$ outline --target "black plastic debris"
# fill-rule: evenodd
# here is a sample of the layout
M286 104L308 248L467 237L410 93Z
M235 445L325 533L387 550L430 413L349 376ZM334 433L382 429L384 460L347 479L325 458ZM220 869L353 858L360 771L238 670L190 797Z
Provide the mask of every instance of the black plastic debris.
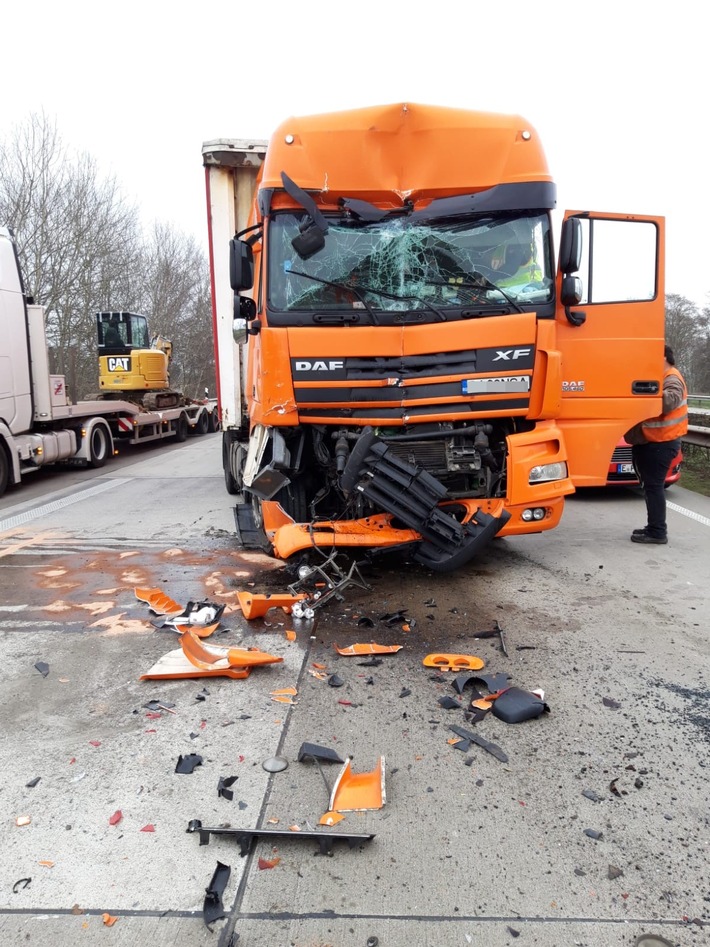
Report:
M595 840L598 840L602 838L603 834L602 832L591 828L584 829L584 834L589 837Z
M602 701L603 705L608 708L616 710L621 708L621 703L620 703L612 698L604 697Z
M470 741L488 752L500 761L504 763L508 762L508 756L499 746L486 740L482 737L456 725L450 725L449 729L461 737Z
M475 671L467 671L457 674L452 682L452 686L458 694L463 694L465 687L472 682L480 679L480 675ZM479 698L482 696L479 692L476 697Z
M358 620L357 625L360 627L375 628L375 622L371 618L363 616Z
M520 931L511 927L512 926L507 926L507 930L510 935L514 938L516 938L520 936Z
M478 722L486 717L489 711L489 710L478 707L470 706L466 712L465 717L468 722L473 723Z
M205 701L207 697L208 697L210 693L207 688L203 688L202 691L195 695L195 699L198 701Z
M188 754L184 756L180 755L175 769L175 773L186 774L190 774L194 771L196 767L202 765L203 759L199 754Z
M203 917L206 927L212 932L212 923L226 916L223 905L222 900L231 872L231 867L218 862L209 885L205 890L205 896L203 910Z
M234 796L234 792L230 787L235 783L238 778L239 777L235 775L227 777L219 777L217 791L218 797L222 797L232 802Z
M332 687L340 687L344 685L345 681L336 673L329 675L327 681L328 685Z
M482 681L491 693L495 693L501 690L508 688L509 685L510 675L504 672L492 673L482 673L478 672L475 679Z
M461 704L453 698L447 695L438 698L438 704L444 709L461 709Z
M195 601L189 601L180 615L173 615L165 619L166 623L176 625L188 624L191 625L207 625L220 621L226 607L226 603L219 604L207 601L193 602Z
M345 841L351 849L373 839L375 835L366 833L328 832L309 830L297 831L261 828L251 829L242 829L218 827L204 827L199 819L195 819L188 822L187 833L199 833L200 845L207 845L210 841L210 835L222 835L234 837L240 847L240 855L243 857L249 854L255 840L259 838L270 840L287 838L291 841L307 839L311 839L318 842L320 853L330 855L333 850L333 843L337 841Z
M366 660L361 662L357 662L358 666L367 667L375 667L379 666L383 663L383 659L373 655Z
M50 668L47 662L39 661L34 664L35 669L39 671L45 679L48 676Z
M493 715L507 723L517 723L536 718L549 711L549 707L538 695L516 687L510 687L493 702L492 711Z
M176 704L166 701L152 700L143 705L143 709L146 709L154 712L162 709L166 709L166 710L174 708Z
M432 597L424 602L424 605L428 607L437 607L437 603L436 602Z
M614 880L624 875L624 873L622 869L616 866L610 864L608 867L608 872L607 876L609 880Z
M391 626L408 620L406 616L406 608L405 608L392 612L379 616L379 621L384 622L386 625Z
M32 880L31 877L26 877L17 880L14 884L12 890L13 894L19 893L20 890L23 890L28 887Z
M402 688L402 689L399 695L400 698L404 698L410 696L411 694L411 689L407 688Z
M466 739L462 739L453 744L452 743L453 748L466 753L470 750L471 745L471 741Z
M479 631L474 634L474 640L496 637L499 639L500 649L507 658L508 654L503 630L498 621L495 619L493 629L485 631Z
M326 762L333 762L341 764L345 762L338 753L331 748L304 741L299 749L297 759L299 763L308 760L316 760Z
M239 810L244 810L248 807L247 803L243 801L238 801L238 806Z
M41 778L40 776L34 778L26 784L26 788L34 788L39 782Z

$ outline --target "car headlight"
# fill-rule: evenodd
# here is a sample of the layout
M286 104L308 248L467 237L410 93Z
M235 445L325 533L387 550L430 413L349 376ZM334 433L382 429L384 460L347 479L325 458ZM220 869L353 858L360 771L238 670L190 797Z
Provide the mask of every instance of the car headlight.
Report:
M529 475L529 484L561 480L568 478L568 471L566 462L556 462L551 464L539 465L531 468Z

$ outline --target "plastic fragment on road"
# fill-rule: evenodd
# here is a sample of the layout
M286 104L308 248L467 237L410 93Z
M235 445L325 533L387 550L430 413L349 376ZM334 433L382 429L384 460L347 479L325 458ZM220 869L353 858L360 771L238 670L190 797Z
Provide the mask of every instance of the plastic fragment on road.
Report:
M25 877L17 880L14 884L12 890L13 894L17 894L20 890L24 890L26 888L31 884L32 878L30 877Z
M177 632L181 634L191 631L200 638L206 638L213 634L219 626L220 622L215 622L215 623L202 626L196 625L175 624L174 626Z
M382 808L386 801L385 776L385 757L381 756L378 763L374 769L368 772L356 774L352 772L350 756L346 761L336 779L330 795L329 810L338 812L347 811L362 811Z
M372 642L368 643L356 643L341 649L338 645L334 645L335 649L340 655L347 656L357 656L379 654L393 654L402 649L403 645L383 645Z
M257 839L268 840L271 844L275 839L312 840L318 842L320 854L331 855L335 842L345 841L351 849L375 838L374 834L361 833L327 832L312 830L303 830L298 832L282 829L271 829L267 828L245 829L203 826L200 820L194 819L189 822L186 833L198 833L201 846L209 844L211 835L231 836L236 840L240 848L240 854L243 858L248 855Z
M288 767L288 761L283 757L272 757L263 761L262 768L269 773L275 773L285 771Z
M340 813L332 811L325 812L319 820L319 824L328 826L332 826L342 821L345 817Z
M508 756L499 746L470 731L456 725L450 725L449 729L465 740L469 740L489 753L503 763L508 762Z
M16 826L21 827L31 824L31 816L22 816L16 817L15 822Z
M134 594L138 600L148 604L150 610L159 615L166 615L179 614L183 612L183 606L180 605L159 588L134 588Z
M149 823L144 826L139 830L140 832L153 833L155 832L155 827L154 825Z
M280 858L276 857L270 860L259 857L258 862L258 870L266 870L271 869L277 866L280 862Z
M184 774L191 774L197 766L202 765L203 759L199 754L188 754L184 756L180 755L176 764L175 773Z
M234 796L234 792L230 787L235 783L238 778L239 777L235 775L227 777L219 777L217 789L217 793L218 797L222 797L232 802Z
M41 778L42 777L35 777L26 784L25 783L26 788L34 788L39 782Z
M41 860L37 862L39 866L50 868L54 867L54 862L50 860Z
M141 675L141 680L174 679L198 677L223 676L239 679L247 678L253 666L270 664L283 662L283 658L271 655L258 649L243 649L204 644L191 630L180 636L180 648L166 654L145 674Z
M50 670L49 665L45 662L37 661L34 666L37 671L45 678L48 676Z
M295 704L293 699L297 694L297 690L294 686L285 688L270 692L271 701L288 704Z
M293 630L286 630L284 633L287 640L290 641L295 641L297 637L296 632Z
M549 711L548 705L536 694L517 687L510 687L497 696L493 703L492 710L493 715L507 723L516 723L534 719Z
M166 618L166 624L194 626L208 626L214 623L218 625L225 609L227 604L220 604L208 601L189 601L180 614L172 614Z
M272 608L281 608L286 614L290 614L294 604L306 598L306 594L256 594L249 592L237 591L237 597L239 605L244 615L247 620L263 617Z
M218 861L210 882L205 891L205 897L203 907L203 919L206 927L212 932L212 924L226 916L223 905L222 900L231 872L231 867Z
M122 819L122 810L116 810L109 818L109 824L113 826L118 824Z
M470 655L446 653L433 653L426 656L423 660L423 665L429 667L435 667L441 670L461 670L465 669L474 670L479 670L485 666L485 662L479 657Z
M110 927L114 925L117 921L119 917L110 915L108 912L104 912L101 916L104 925Z
M343 765L345 762L336 751L331 748L308 742L303 742L299 749L297 758L298 762L302 762L306 760L310 760L328 762L335 762Z

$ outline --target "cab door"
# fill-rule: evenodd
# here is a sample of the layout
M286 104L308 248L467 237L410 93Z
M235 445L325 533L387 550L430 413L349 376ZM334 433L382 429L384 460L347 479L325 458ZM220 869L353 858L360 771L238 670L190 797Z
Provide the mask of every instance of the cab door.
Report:
M561 403L559 421L567 448L571 478L576 486L604 485L613 449L625 432L639 421L658 415L662 408L662 388L665 312L664 277L664 218L607 213L568 211L565 215L560 246L556 319L558 347L561 354Z

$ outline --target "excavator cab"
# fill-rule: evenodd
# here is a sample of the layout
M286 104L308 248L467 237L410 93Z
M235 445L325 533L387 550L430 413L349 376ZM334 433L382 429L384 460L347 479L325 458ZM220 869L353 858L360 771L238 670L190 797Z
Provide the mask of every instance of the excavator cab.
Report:
M118 312L100 312L96 314L99 360L99 386L104 397L138 397L142 401L146 401L144 393L169 390L169 359L172 347L168 340L160 339L160 345L150 346L147 317L134 313L122 311ZM174 399L168 397L166 405Z

